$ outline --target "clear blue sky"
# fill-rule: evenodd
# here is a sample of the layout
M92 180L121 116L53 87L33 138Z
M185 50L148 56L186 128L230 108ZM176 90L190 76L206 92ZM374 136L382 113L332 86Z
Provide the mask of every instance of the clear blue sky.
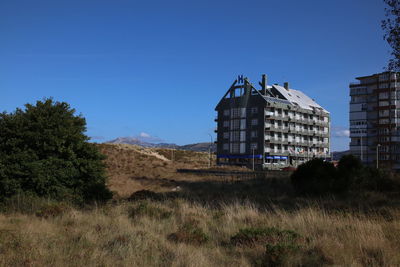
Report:
M149 135L167 142L182 144L208 141L214 127L215 106L238 74L244 74L256 85L262 73L268 74L270 83L290 82L292 88L302 90L331 112L333 131L332 150L347 150L349 139L342 136L348 126L348 83L358 76L381 72L389 57L389 48L383 39L380 23L384 16L383 0L345 0L323 1L318 0L266 1L200 1L56 0L1 0L0 6L0 111L10 112L23 105L47 97L67 102L87 119L88 133L94 141L101 142L123 136Z

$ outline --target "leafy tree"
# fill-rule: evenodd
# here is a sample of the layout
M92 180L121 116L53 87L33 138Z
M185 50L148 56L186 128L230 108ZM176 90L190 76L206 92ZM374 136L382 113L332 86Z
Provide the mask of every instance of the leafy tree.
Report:
M54 199L71 200L79 202L91 201L95 200L100 201L111 198L112 194L106 187L105 167L103 161L104 157L94 144L88 143L89 138L84 134L86 130L86 121L81 115L75 116L75 111L66 102L55 102L51 99L46 99L42 101L37 101L36 105L26 104L24 110L18 109L12 113L0 113L0 200L18 194L30 194Z
M386 7L385 9L386 13L386 19L383 20L381 25L384 32L384 38L388 43L392 49L391 54L393 57L389 62L388 66L388 70L393 71L400 71L400 0L384 0Z

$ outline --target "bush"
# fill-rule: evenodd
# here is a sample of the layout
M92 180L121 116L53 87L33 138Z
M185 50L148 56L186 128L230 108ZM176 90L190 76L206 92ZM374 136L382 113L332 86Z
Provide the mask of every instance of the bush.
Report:
M266 245L266 249L262 262L262 266L280 266L284 265L284 261L291 257L292 255L297 253L300 254L300 246L297 245L293 243L280 243L276 244L268 244Z
M362 180L363 172L364 168L359 158L355 156L350 154L351 155L346 155L341 157L338 164L337 168L338 174L336 184L336 191L347 191L354 185L356 181Z
M400 191L400 181L398 177L391 173L387 171L371 167L367 167L363 169L362 176L355 180L354 186L354 190L359 190L376 191L380 192L395 191Z
M255 265L268 266L281 266L288 259L300 253L301 247L300 243L303 241L299 234L291 230L283 230L273 227L267 228L248 228L240 229L238 233L231 237L231 244L241 247L249 247L253 249L254 247L259 246L265 247L265 250L261 257L256 259Z
M339 182L344 185L345 189L350 189L354 191L377 191L381 192L386 191L394 191L399 189L399 181L394 174L386 170L378 169L374 167L367 167L363 166L360 160L356 157L352 155L346 155L341 158L338 164L338 174Z
M231 244L238 246L254 246L258 244L263 244L268 243L272 244L283 243L292 243L296 241L300 236L300 235L293 231L289 230L281 230L274 227L269 228L248 228L240 229L238 233L231 237Z
M322 161L321 159L314 159L299 166L297 170L292 174L291 178L292 184L297 193L303 195L317 195L343 193L350 191L376 191L380 192L391 191L400 191L400 181L399 177L389 171L363 166L360 160L356 157L352 155L345 155L340 160L336 169L331 163Z
M81 203L87 201L102 201L111 198L112 194L106 187L105 167L103 161L104 157L94 144L88 143L89 138L84 134L86 130L86 120L81 116L74 116L75 111L65 102L54 102L50 98L43 101L37 101L36 105L25 104L25 110L19 109L12 113L0 113L0 201L18 194L29 194L59 200L70 200Z
M187 221L182 225L180 226L177 232L170 234L167 238L171 241L179 243L184 243L196 245L200 245L206 243L209 239L209 238L198 225L200 223L197 221L192 219Z
M336 169L332 163L324 161L321 159L313 159L300 165L297 169L291 176L292 185L297 193L303 195L320 195L328 193L336 193L340 192L345 191L346 187L340 179L338 179L338 174Z

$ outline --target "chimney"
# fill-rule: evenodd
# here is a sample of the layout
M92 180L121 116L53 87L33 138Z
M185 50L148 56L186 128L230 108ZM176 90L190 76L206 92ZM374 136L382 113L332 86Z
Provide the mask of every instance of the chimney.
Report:
M267 87L267 76L266 74L262 74L262 83L261 83L264 96L265 95L267 95L267 91L266 93Z
M288 82L284 82L284 88L287 90L289 90L289 83Z

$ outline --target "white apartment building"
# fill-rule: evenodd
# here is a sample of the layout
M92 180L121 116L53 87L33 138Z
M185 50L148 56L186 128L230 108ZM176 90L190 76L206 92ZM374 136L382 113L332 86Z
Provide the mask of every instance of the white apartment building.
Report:
M350 124L350 149L351 153L358 156L364 164L394 170L400 170L400 126L399 122L400 94L399 73L387 72L355 78L359 81L355 83L350 83L350 112L349 116Z
M256 89L246 78L238 77L217 105L216 110L218 114L217 119L217 164L248 165L254 163L261 167L273 169L288 166L296 166L314 157L325 158L330 157L330 117L329 112L320 106L312 99L300 91L289 88L289 82L281 86L276 84L268 86L266 76L264 74L260 83L261 89Z

